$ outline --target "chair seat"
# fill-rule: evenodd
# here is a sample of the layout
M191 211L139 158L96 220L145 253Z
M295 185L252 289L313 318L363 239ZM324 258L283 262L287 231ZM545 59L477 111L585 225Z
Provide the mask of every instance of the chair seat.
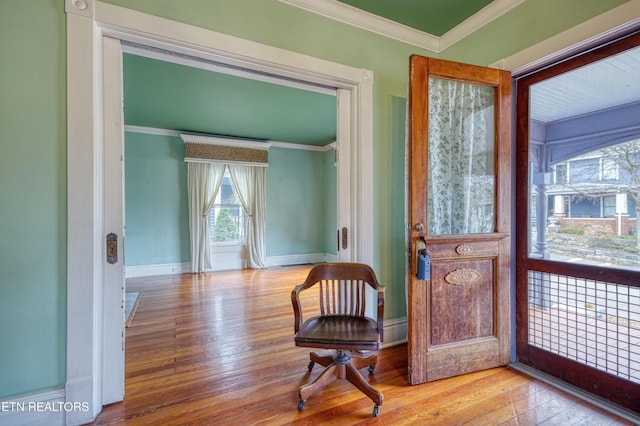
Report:
M307 319L293 339L299 346L318 347L331 347L338 348L343 345L358 346L358 349L368 349L375 350L379 349L379 338L376 321L365 317L355 317L339 315L331 315L327 316L318 316Z

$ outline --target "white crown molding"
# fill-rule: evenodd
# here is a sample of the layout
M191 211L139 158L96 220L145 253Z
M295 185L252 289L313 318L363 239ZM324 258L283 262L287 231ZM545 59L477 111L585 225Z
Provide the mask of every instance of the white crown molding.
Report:
M162 136L176 137L189 136L190 139L196 136L216 141L195 142L193 139L188 142L201 143L210 143L220 145L243 146L248 140L218 137L184 134L174 130L141 126L131 125L124 125L125 132L155 135ZM269 141L248 141L259 145L257 149L265 149L267 142L272 147L291 149L326 152L332 149L336 149L337 143L333 142L323 146L309 145L286 142L267 140ZM253 146L247 146L251 148L256 148Z
M279 0L280 2L350 25L372 32L406 43L432 51L438 51L439 45L439 38L435 36L398 23L378 16L346 4L338 2L337 0Z
M334 142L323 146L309 145L292 143L284 142L271 141L272 147L276 147L286 149L294 149L301 150L314 151L325 152L331 149L335 149L336 143Z
M125 125L124 128L125 132L137 133L164 136L176 137L180 137L180 132L178 131L166 129L148 127L131 125Z
M335 0L279 0L280 2L350 25L434 52L439 53L493 20L519 5L526 0L496 0L445 34L440 37L407 26L362 10Z
M640 28L640 0L631 0L621 5L538 43L513 55L499 60L488 66L500 69L511 71L513 76L520 76L549 64L587 50L592 47L622 35L634 29Z
M444 50L456 43L497 18L505 14L525 1L526 0L495 0L475 14L471 16L461 23L440 37L439 44L439 52Z

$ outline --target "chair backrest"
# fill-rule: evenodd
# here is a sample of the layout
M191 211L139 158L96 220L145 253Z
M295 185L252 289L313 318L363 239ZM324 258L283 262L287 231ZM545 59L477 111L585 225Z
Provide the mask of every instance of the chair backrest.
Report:
M323 264L318 266L311 272L307 281L312 281L319 286L320 315L340 315L361 317L365 317L366 307L366 286L368 285L377 290L375 283L365 269L360 266L347 266L339 264Z
M320 315L337 315L357 317L365 317L367 308L367 286L371 287L377 294L377 320L379 331L382 338L382 329L384 309L384 287L378 283L374 271L368 265L357 263L323 263L313 267L309 273L305 282L296 287L292 294L296 316L296 333L300 322L299 301L298 296L299 292L318 285L318 294L320 309Z

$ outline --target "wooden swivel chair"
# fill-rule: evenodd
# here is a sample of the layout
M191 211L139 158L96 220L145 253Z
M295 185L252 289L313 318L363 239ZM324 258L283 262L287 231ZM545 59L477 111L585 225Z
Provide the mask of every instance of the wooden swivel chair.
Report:
M346 379L370 398L375 404L373 414L377 416L383 400L382 393L373 388L357 370L369 365L369 372L373 373L377 360L376 354L363 355L362 351L377 351L383 338L384 286L379 284L372 269L367 265L355 263L324 263L312 268L305 282L292 289L291 297L295 316L294 328L296 333L294 339L296 346L336 350L328 355L310 352L309 372L316 362L327 368L311 382L300 386L298 390L299 402L298 409L302 410L309 396L336 379ZM316 288L319 307L314 306L314 315L303 321L303 307L299 294L311 288ZM367 285L377 293L377 321L366 316ZM305 317L310 310L305 309Z

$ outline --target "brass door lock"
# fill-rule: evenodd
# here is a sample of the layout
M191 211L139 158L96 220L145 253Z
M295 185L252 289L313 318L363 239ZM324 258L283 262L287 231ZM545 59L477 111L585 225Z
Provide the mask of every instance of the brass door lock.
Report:
M117 246L117 235L113 233L109 233L106 237L106 259L109 264L113 264L117 263L118 259Z

